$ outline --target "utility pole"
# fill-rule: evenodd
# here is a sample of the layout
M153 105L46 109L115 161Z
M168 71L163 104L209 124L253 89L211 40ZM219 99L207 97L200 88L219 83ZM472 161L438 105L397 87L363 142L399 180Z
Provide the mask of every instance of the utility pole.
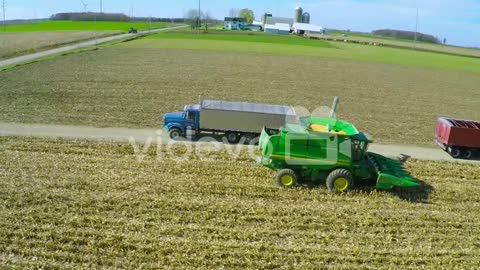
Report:
M5 0L2 0L2 4L3 18L3 31L6 32L6 15L5 4Z
M100 0L100 13L103 13L103 0Z
M81 1L84 7L84 13L87 13L88 4L86 3L82 0Z
M94 24L95 40L95 46L96 48L98 44L96 43L98 42L97 39L97 13L94 9ZM100 4L101 2L101 0L100 0Z
M414 37L414 49L416 49L417 37L418 28L419 18L419 9L417 4L416 20L416 23Z
M200 34L201 20L201 0L199 0L198 3L198 17L197 24L198 34Z

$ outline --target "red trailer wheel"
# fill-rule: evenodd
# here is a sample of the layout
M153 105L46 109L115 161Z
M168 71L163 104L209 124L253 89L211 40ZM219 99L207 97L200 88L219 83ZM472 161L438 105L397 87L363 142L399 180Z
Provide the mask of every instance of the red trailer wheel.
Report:
M459 148L453 147L452 147L450 151L450 155L454 158L460 158L462 156L462 152Z
M468 149L463 152L463 157L466 159L471 159L473 156L473 151Z

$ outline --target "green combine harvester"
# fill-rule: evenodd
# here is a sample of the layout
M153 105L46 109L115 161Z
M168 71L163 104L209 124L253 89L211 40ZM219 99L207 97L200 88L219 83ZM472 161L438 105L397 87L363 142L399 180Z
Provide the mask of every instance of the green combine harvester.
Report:
M353 188L355 184L366 184L374 181L378 189L387 190L397 187L416 187L420 185L404 170L400 161L387 158L378 154L367 152L368 146L372 141L367 134L361 133L350 123L332 118L333 112L331 118L301 117L298 124L287 124L279 130L264 128L259 141L259 147L262 156L257 160L260 164L273 170L277 170L275 181L280 187L294 187L302 183L310 181L325 181L329 190L336 192L345 192ZM339 102L337 98L333 107Z

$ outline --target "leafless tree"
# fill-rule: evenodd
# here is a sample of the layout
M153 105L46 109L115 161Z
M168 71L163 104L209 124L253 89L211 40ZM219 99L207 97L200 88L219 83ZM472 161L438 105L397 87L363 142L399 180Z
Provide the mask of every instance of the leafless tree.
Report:
M230 9L229 14L230 17L238 17L240 12L240 10L235 8L231 8L233 9Z
M202 26L202 18L204 17L203 13L200 13L199 15L199 11L195 9L190 9L186 14L186 18L190 25L192 29L196 29Z
M208 31L208 28L209 26L214 24L215 21L210 11L206 11L204 14L204 21L205 31L209 32Z

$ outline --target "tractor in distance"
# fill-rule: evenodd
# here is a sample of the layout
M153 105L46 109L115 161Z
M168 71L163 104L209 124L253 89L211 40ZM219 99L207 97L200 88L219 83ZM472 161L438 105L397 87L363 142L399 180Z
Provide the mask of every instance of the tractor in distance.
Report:
M412 178L404 169L399 160L390 159L367 151L369 145L372 141L367 134L361 133L350 123L332 118L307 117L301 117L297 124L286 124L280 129L274 129L264 128L260 138L259 145L261 156L256 160L259 164L276 171L275 182L282 187L294 187L304 182L311 181L326 181L326 185L329 190L335 192L345 192L352 189L355 184L370 183L374 181L377 189L389 190L395 187L416 187L420 184Z

